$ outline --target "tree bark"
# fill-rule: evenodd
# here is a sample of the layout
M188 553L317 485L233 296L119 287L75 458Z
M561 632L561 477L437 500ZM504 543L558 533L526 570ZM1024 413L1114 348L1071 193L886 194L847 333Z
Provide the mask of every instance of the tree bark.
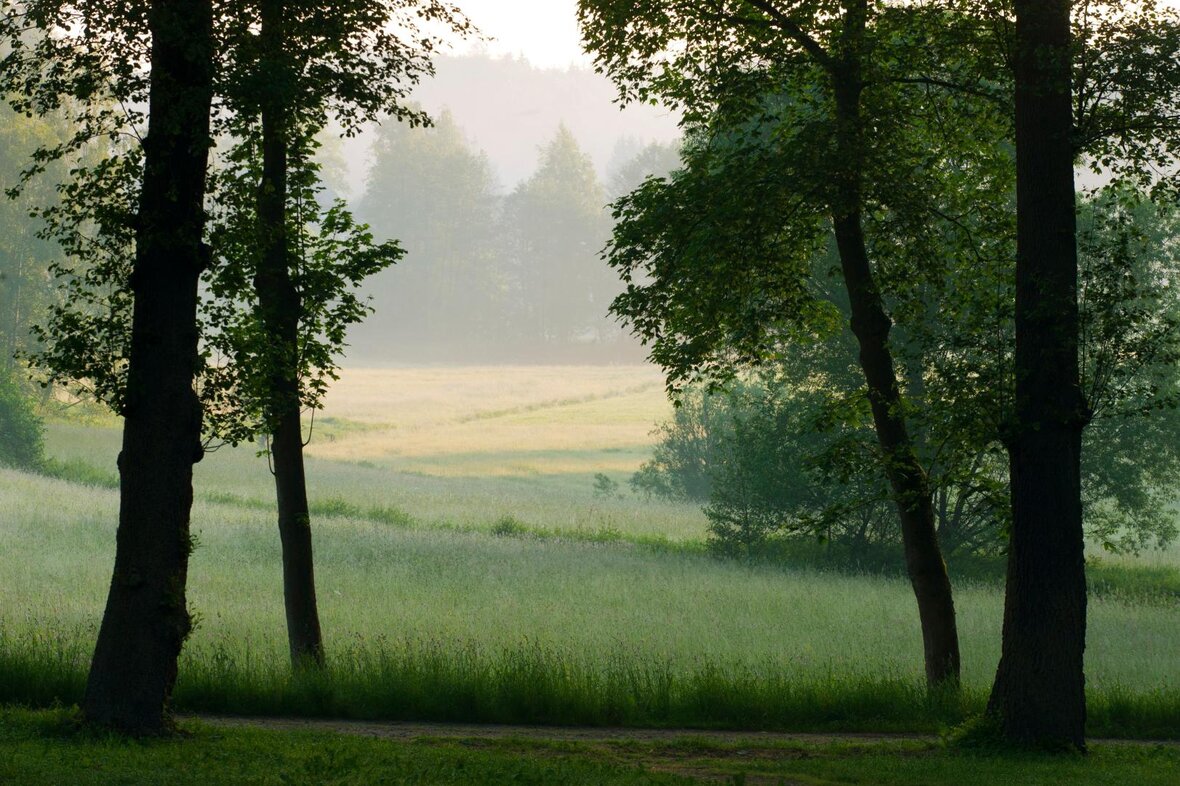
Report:
M852 312L852 328L860 347L859 359L866 380L876 433L884 455L885 469L900 519L907 570L918 606L923 638L926 679L931 686L956 685L960 675L960 655L952 588L936 532L935 515L927 475L917 457L903 414L904 410L888 340L891 322L884 310L866 254L859 210L835 218L837 241Z
M1001 658L988 708L1006 738L1021 745L1084 747L1085 708L1084 665L1086 598L1080 474L1081 436L1089 417L1079 375L1075 188L1071 139L1070 4L1067 0L1017 0L1016 131L1018 219L1016 285L1016 422L1009 444L1013 518L1010 544Z
M212 10L209 0L154 0L147 19L152 33L149 130L144 142L144 174L138 214L136 259L131 284L135 298L120 460L120 510L115 567L82 706L87 722L136 734L162 733L169 728L168 705L177 674L177 659L191 626L185 592L191 542L189 531L193 464L201 459L201 406L192 386L198 363L196 313L199 275L208 262L208 250L202 243L205 222L204 201L209 148L213 71Z
M867 251L862 222L862 175L865 144L861 108L862 83L860 61L867 15L865 0L851 0L846 7L844 57L829 67L836 101L836 160L840 163L835 185L832 220L851 309L851 327L859 345L859 359L866 380L876 433L884 455L885 469L900 519L907 570L917 602L923 637L925 669L929 686L957 686L960 675L960 654L952 587L938 540L932 494L926 473L917 455L904 416L905 409L888 340L892 324L881 299Z
M260 258L255 283L264 329L268 334L272 375L267 421L273 431L271 445L283 563L284 598L290 653L295 668L324 665L324 653L315 589L313 549L302 440L300 386L298 372L298 335L302 303L290 272L291 257L287 216L289 148L291 139L288 81L289 77L284 19L285 3L281 0L266 0L262 4L261 33L265 62L279 82L262 102L263 174L258 196Z

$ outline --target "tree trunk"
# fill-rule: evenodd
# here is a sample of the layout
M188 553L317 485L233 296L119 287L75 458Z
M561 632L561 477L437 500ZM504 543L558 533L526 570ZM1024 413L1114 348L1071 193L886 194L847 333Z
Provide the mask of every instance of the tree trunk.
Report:
M836 103L836 160L843 164L835 185L833 224L852 316L851 327L858 341L860 363L866 379L875 428L884 457L885 469L900 519L907 570L916 597L923 636L926 678L930 686L957 685L960 677L960 655L952 589L938 540L931 491L926 474L917 456L904 416L904 406L888 340L892 325L875 282L863 234L861 172L864 146L860 102L863 88L858 61L865 21L864 2L850 2L845 31L851 40L845 42L848 56L831 69Z
M284 20L285 5L282 0L266 0L262 5L261 35L265 52L264 63L270 67L278 82L262 103L263 151L263 175L259 190L258 203L261 254L255 282L264 328L270 338L271 383L266 418L273 432L271 444L283 562L284 597L290 653L295 668L324 664L324 652L316 599L312 538L306 486L301 423L301 403L298 373L298 334L302 300L291 278L287 214L288 160L291 133L287 91L283 89L288 73Z
M860 362L868 387L875 428L884 457L886 473L900 518L907 571L917 600L923 638L926 677L930 686L957 684L960 673L960 656L952 589L936 533L935 515L927 476L918 459L903 416L904 408L887 339L891 324L878 294L865 249L859 211L835 218L837 239L852 312L852 328L860 347Z
M212 10L209 0L154 0L148 18L152 35L149 131L144 143L145 169L138 214L136 259L131 284L135 298L120 461L121 495L115 567L82 706L87 722L136 734L162 733L169 727L168 705L177 674L177 659L191 626L185 596L188 558L192 547L189 532L193 464L201 459L201 407L192 386L198 362L196 313L199 274L208 262L208 249L202 244L213 74Z
M1068 0L1017 0L1016 132L1018 209L1016 291L1016 427L1009 444L1013 514L1004 617L1002 655L988 708L1007 740L1021 744L1084 748L1085 702L1083 663L1087 606L1080 484L1081 435L1089 418L1079 376L1075 191L1071 137L1070 6Z

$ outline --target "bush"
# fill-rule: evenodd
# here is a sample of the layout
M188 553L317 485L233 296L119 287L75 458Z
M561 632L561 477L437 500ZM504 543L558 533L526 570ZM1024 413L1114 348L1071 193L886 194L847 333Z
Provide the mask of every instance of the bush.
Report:
M891 503L867 400L852 384L826 384L815 375L793 374L789 367L731 384L728 389L711 393L696 389L686 392L671 421L660 426L654 456L630 481L635 490L671 499L705 502L713 551L723 555L773 558L799 550L788 541L830 544L824 551L842 555L854 563L874 560L881 549L892 552L901 539L895 508ZM973 473L958 465L936 465L932 478L939 529L948 553L995 553L1000 543L1004 490L984 474L991 466L976 462Z
M0 465L29 470L40 469L44 464L43 441L43 425L35 412L31 399L9 372L0 372Z
M492 526L490 531L492 535L503 537L520 537L529 535L531 532L527 526L519 520L510 515L504 515L495 521Z

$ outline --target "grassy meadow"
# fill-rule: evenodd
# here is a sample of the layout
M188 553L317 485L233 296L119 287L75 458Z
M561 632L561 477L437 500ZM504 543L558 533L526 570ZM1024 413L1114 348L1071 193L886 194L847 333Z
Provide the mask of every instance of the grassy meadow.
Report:
M697 508L631 496L625 481L649 454L654 424L670 414L658 371L646 368L548 368L361 369L345 372L315 422L308 469L313 504L320 606L331 665L326 675L293 677L288 674L271 476L254 447L217 450L198 466L189 600L199 622L182 658L176 701L180 709L215 712L471 721L702 726L793 729L930 730L954 724L981 708L998 658L1003 593L995 581L959 581L956 586L966 691L960 700L927 696L922 688L921 642L912 592L904 579L718 561L704 552L705 519ZM114 559L116 422L51 422L46 436L58 478L0 470L0 699L42 706L78 700ZM1102 735L1180 737L1180 606L1174 593L1123 592L1117 586L1091 598L1087 668L1092 730ZM1106 561L1104 571L1175 583L1180 550ZM620 496L595 494L597 472L620 483Z

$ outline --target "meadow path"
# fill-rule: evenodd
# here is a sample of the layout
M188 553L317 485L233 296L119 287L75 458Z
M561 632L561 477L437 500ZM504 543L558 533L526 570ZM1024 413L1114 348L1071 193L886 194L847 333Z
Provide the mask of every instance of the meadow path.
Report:
M848 733L796 733L685 729L544 726L361 721L347 720L197 715L181 715L180 721L192 720L214 726L262 728L271 730L329 732L401 741L420 739L517 740L590 743L699 741L712 744L760 747L793 742L820 745L838 743L909 741L935 742L940 738L934 734Z
M180 721L193 720L213 726L259 728L281 731L329 732L400 741L423 739L448 740L513 740L545 742L597 743L634 742L661 743L694 742L723 746L748 746L755 749L793 743L816 745L897 742L936 743L940 735L916 733L844 732L812 733L739 731L677 728L568 727L552 726L365 721L350 720L202 715L181 715ZM1144 740L1095 738L1088 741L1093 745L1138 745L1180 747L1180 740Z

